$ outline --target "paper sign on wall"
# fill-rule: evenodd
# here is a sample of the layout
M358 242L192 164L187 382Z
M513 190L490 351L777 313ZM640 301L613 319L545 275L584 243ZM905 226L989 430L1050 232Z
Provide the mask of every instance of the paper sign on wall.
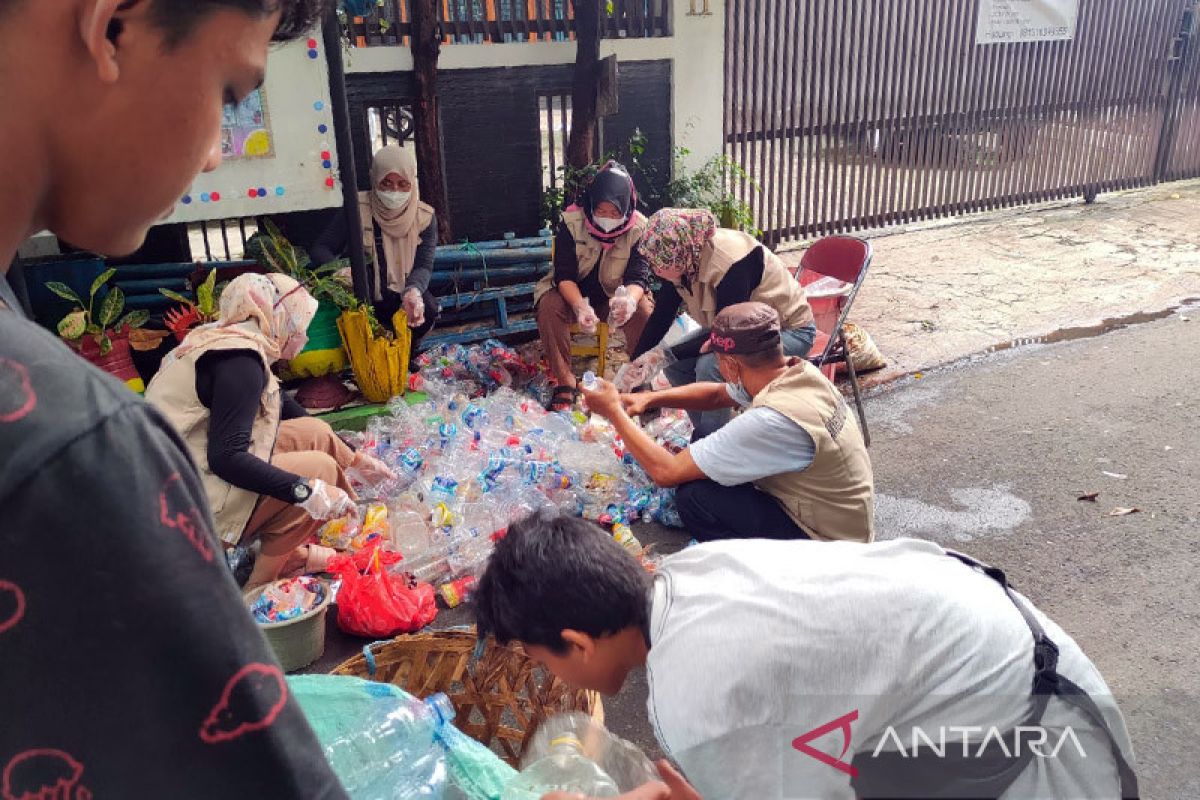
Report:
M1078 13L1078 0L980 0L977 27L976 44L986 44L1070 40L1074 38Z
M220 141L223 163L213 172L199 175L180 199L173 214L163 223L186 223L218 219L234 219L334 207L342 204L330 90L323 44L315 36L271 49L265 87L253 93L238 106L226 108L222 119Z

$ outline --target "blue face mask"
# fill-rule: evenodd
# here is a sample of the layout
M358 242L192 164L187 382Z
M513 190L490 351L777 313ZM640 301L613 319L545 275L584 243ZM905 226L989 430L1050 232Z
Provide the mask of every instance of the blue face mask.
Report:
M740 406L748 406L754 401L740 380L736 383L727 383L727 390L733 400Z

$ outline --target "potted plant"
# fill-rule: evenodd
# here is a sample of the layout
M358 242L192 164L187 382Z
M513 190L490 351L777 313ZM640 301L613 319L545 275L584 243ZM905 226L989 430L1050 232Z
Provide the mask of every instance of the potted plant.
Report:
M219 302L220 290L216 285L217 271L212 269L204 282L196 288L196 302L185 296L168 289L160 288L159 292L167 298L182 304L182 309L170 309L164 315L164 322L178 342L182 342L191 329L200 325L216 321L219 315Z
M115 273L116 269L108 269L93 281L87 303L70 287L58 281L45 284L50 291L76 305L76 309L65 316L56 327L60 336L72 349L96 366L126 382L135 391L144 391L144 385L133 364L129 342L129 331L144 325L150 316L148 311L136 310L123 314L125 306L124 294L119 287L113 287L96 308L97 294Z
M359 304L351 289L339 275L348 265L348 261L340 260L314 268L307 253L290 242L270 220L265 220L263 230L256 234L247 245L246 256L257 261L266 269L288 275L301 283L318 302L318 311L308 329L308 343L302 352L290 364L291 371L298 376L315 377L342 371L346 365L343 343L337 324L338 318L343 311L355 309Z

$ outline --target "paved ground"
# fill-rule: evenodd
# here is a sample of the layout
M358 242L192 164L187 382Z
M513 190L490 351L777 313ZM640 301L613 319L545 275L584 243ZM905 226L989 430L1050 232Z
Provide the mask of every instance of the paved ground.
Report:
M1182 315L1073 343L1026 347L904 382L875 395L867 407L876 434L872 450L879 494L877 512L881 539L902 535L933 539L1004 567L1018 586L1077 639L1099 666L1124 709L1138 754L1145 799L1190 800L1200 796L1200 769L1195 760L1200 733L1200 586L1195 573L1200 560L1200 407L1193 396L1200 383L1200 311L1191 322ZM645 687L639 676L620 697L605 700L609 726L654 751L655 747L644 713ZM1142 512L1124 517L1104 516L1117 507L1139 507ZM1100 493L1095 504L1075 499L1091 491ZM661 534L678 544L678 535Z
M1196 233L1200 210L1200 180L1101 196L1093 206L1076 202L1032 209L1022 208L905 228L889 229L870 236L876 257L850 317L867 329L890 362L888 367L868 379L872 384L950 362L1017 339L1041 336L1063 328L1093 325L1108 319L1169 308L1185 298L1200 297L1200 238ZM790 263L799 263L801 250L783 254Z

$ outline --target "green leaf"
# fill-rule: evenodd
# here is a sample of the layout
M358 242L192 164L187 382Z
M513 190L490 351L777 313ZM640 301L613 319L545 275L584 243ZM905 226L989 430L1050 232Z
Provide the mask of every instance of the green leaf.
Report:
M72 341L77 340L83 336L87 328L86 312L82 310L78 310L67 315L58 323L57 329L60 336L64 339Z
M197 305L203 314L211 314L214 307L214 295L213 291L215 283L216 273L215 269L210 272L206 280L197 288L196 292L198 301Z
M139 328L145 325L150 316L150 311L143 309L136 309L127 313L115 326L118 331L126 327L131 329Z
M102 327L107 328L120 317L125 305L125 299L122 290L118 287L113 287L106 296L101 307L99 319L99 323Z
M183 295L168 289L160 288L159 291L162 295L189 308L193 307L195 304L192 300Z
M99 352L100 356L107 356L112 351L113 345L112 340L105 334L99 341Z
M72 301L82 308L86 305L76 292L70 287L65 284L58 282L46 282L45 287L65 300Z
M100 339L103 334L103 329L94 323L89 323L86 329L86 333L95 337L98 344Z
M94 281L91 287L90 294L91 297L95 297L100 288L102 288L117 271L115 268L110 268L97 277Z

